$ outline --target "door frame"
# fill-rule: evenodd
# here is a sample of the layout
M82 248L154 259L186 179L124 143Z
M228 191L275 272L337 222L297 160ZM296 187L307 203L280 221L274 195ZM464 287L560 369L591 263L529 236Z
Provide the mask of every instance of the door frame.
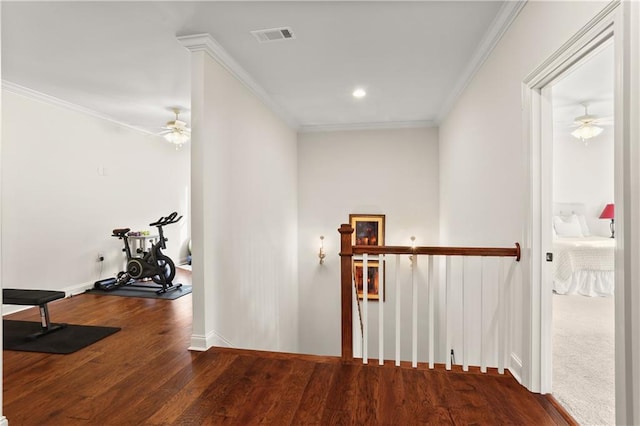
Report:
M529 359L526 363L529 367L523 371L523 380L529 389L535 392L549 393L551 389L551 317L552 287L548 279L547 267L543 254L552 251L551 236L552 138L551 86L575 66L579 66L587 60L605 44L615 41L615 19L618 14L619 3L611 3L585 27L524 80L522 87L525 156L530 159L528 166L529 187L527 227L524 240L527 247L530 251L529 262L527 266L529 290L529 314L525 321L525 329L529 335L525 343L530 345L530 350L524 352L525 358L528 351ZM614 102L619 96L617 84L614 90ZM620 142L616 130L614 138L616 147ZM616 50L615 61L619 60Z
M543 280L546 268L544 253L550 251L551 201L551 136L550 85L571 68L582 63L606 43L613 41L615 66L614 105L616 121L614 127L614 177L617 234L615 254L616 404L616 422L624 424L634 424L640 421L640 292L639 286L640 270L637 259L640 254L639 232L640 214L640 151L639 144L640 128L637 118L640 113L640 99L638 77L640 70L640 54L636 51L640 46L640 6L635 2L613 2L609 4L571 39L526 78L522 83L523 135L524 155L529 161L523 164L528 178L526 215L523 236L523 288L525 299L523 317L523 360L522 383L533 392L547 393L551 391L551 282Z

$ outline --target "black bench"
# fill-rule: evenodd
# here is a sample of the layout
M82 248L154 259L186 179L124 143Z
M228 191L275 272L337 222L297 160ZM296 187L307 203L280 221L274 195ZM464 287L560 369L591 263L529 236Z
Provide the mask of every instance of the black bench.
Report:
M60 299L65 297L65 292L60 291L21 289L3 289L3 303L13 305L26 305L39 306L40 311L41 323L42 328L40 332L30 335L29 339L35 339L44 335L66 327L66 324L51 324L47 304L55 300Z

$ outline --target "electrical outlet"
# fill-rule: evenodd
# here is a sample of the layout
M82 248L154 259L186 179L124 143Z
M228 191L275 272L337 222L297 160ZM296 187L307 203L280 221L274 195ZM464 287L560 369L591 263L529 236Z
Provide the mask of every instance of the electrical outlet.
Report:
M98 262L102 262L104 261L104 257L103 253L98 253L97 260Z

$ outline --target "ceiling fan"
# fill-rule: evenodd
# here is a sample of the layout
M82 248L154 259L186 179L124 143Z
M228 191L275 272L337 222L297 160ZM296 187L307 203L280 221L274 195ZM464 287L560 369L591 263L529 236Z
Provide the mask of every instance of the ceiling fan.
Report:
M175 120L168 121L165 127L163 127L163 131L158 134L162 136L168 141L176 146L176 149L178 149L185 143L189 141L191 133L191 129L187 127L186 122L179 120L180 109L176 108L172 108L175 115Z
M571 135L587 144L588 139L594 138L602 133L604 129L600 126L611 124L611 119L596 116L588 113L588 104L583 103L584 110L584 114L575 118L572 127L577 127L571 133Z

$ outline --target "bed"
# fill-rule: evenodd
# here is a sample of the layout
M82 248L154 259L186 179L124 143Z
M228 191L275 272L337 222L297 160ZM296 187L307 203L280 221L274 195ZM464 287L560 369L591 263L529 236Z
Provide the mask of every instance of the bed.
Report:
M553 291L558 294L576 294L593 297L598 296L604 297L613 295L614 289L614 259L615 239L608 237L591 235L584 212L584 205L573 203L559 203L554 206L553 225L554 229L553 250L554 250Z

